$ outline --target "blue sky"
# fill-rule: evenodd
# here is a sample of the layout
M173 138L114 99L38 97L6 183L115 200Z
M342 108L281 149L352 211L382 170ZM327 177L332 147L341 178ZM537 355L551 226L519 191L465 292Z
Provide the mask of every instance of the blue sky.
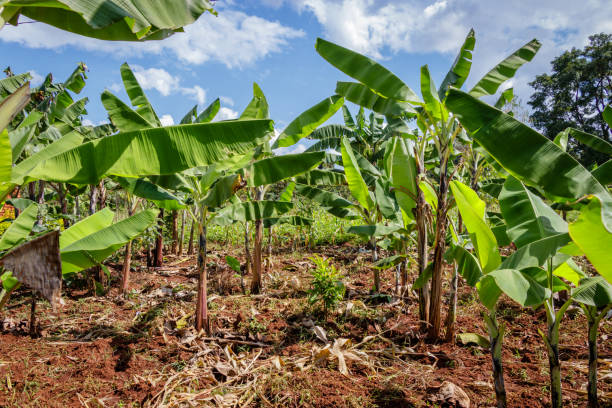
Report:
M83 61L89 68L87 85L81 95L89 98L87 119L96 124L107 120L99 95L106 88L127 101L121 85L119 66L126 61L132 66L157 112L167 123L176 122L197 102L202 109L217 97L222 97L222 118L230 118L240 113L251 98L253 82L258 82L268 99L272 116L279 131L302 111L333 93L336 81L345 79L342 74L317 55L314 49L315 38L322 37L366 54L380 61L418 92L418 71L426 63L439 84L470 27L476 29L477 43L469 87L499 60L534 37L543 42L543 47L532 63L522 69L511 84L520 98L526 101L531 93L527 84L536 74L548 71L551 58L572 46L583 47L589 35L598 32L612 32L612 5L609 0L586 0L579 2L565 0L528 2L524 1L436 0L385 1L381 0L262 0L256 1L218 0L219 17L207 14L178 34L164 41L139 44L102 42L73 35L36 22L15 27L7 26L0 31L0 52L5 56L3 65L11 65L14 72L32 71L36 81L50 72L61 81L70 74L78 62Z

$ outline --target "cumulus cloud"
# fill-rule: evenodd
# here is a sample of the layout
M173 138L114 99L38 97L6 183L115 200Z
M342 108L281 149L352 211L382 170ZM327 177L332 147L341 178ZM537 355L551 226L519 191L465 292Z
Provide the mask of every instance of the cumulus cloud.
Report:
M220 102L226 105L230 106L234 106L234 101L231 97L225 96L220 96Z
M30 70L29 72L31 76L31 80L30 81L32 86L36 86L41 84L43 82L44 78L43 76L39 74L34 70Z
M178 76L174 76L164 69L158 68L144 68L138 65L134 65L132 69L136 78L143 89L146 90L154 89L164 96L168 96L176 93L184 95L196 101L199 105L203 105L206 99L206 91L201 87L197 85L193 87L184 87L180 85L181 80Z
M160 117L160 121L163 127L164 126L171 126L175 124L173 117L169 114L165 114Z
M234 119L238 118L239 115L238 112L231 109L227 107L220 107L219 111L215 118L214 117L214 121L218 121Z
M185 63L198 65L208 61L217 61L231 68L248 66L272 53L280 52L289 45L290 40L305 36L304 32L267 19L228 9L224 9L217 17L206 13L194 23L185 27L185 33L178 33L163 41L151 41L140 43L101 41L76 35L39 22L33 22L15 27L6 25L0 32L0 40L19 43L31 48L57 49L63 47L105 52L118 57L135 56L147 54L173 54ZM24 18L21 22L28 21Z

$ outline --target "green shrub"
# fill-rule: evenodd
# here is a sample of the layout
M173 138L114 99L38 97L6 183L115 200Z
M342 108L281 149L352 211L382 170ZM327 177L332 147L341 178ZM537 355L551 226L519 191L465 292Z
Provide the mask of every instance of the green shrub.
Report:
M308 259L315 263L316 267L311 272L313 279L311 284L311 288L308 292L308 298L311 305L322 302L325 315L331 309L335 307L339 301L343 299L345 291L345 286L342 281L342 276L334 265L330 264L329 260L317 255Z

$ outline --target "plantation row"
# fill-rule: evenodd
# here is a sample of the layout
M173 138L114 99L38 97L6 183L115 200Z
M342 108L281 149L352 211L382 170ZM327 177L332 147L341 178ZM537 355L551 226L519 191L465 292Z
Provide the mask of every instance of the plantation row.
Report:
M565 151L569 143L582 143L610 158L612 145L600 138L570 127L551 140L514 118L507 108L512 105L513 89L498 90L541 48L537 39L529 42L496 65L468 91L461 90L470 72L476 35L471 30L440 86L435 85L427 66L421 67L419 95L383 66L365 56L318 38L315 52L354 81L338 82L333 95L302 112L275 138L264 92L255 84L251 101L237 120L214 122L221 105L219 99L201 111L194 105L176 126L164 127L127 63L119 67L129 102L105 90L100 97L111 123L91 127L83 124L87 99L76 99L86 82L86 66L81 63L64 82L54 82L50 74L39 87L30 88L30 74L9 75L0 81L0 193L8 226L0 238L3 291L0 295L0 308L22 284L39 293L55 307L60 304L62 285L84 275L92 281L92 290L104 293L110 273L103 262L124 247L121 290L129 293L132 253L146 250L150 266L163 266L163 213L171 214L173 253L197 250L198 285L194 327L211 335L208 310L207 241L210 229L227 241L232 229L242 224L246 265L229 256L226 261L237 273L249 275L248 294L265 293L265 229L270 248L287 224L296 228L292 241L314 246L321 228L330 228L333 241L338 233L359 235L371 251L373 293L381 292L381 270L396 268L395 297L418 297L420 322L430 341L454 341L458 279L475 288L488 313L482 315L490 337L477 340L489 344L497 406L506 407L502 353L505 326L498 321L498 300L504 294L523 307L545 307L547 331L540 333L549 358L551 400L553 408L562 406L559 334L564 313L575 302L582 307L588 321L589 359L588 405L597 406L597 335L599 324L612 307L612 230L611 161L588 170ZM313 301L321 300L327 312L345 293L336 273L324 259L314 259L318 266L311 295ZM302 154L275 155L273 149L292 146L305 138L316 141ZM451 290L446 319L443 323L442 283L448 277ZM342 109L343 125L324 123ZM612 105L603 112L604 120L612 127ZM480 98L498 94L493 107ZM347 101L360 107L356 116L349 111ZM304 203L316 203L316 218ZM393 255L379 259L380 248Z

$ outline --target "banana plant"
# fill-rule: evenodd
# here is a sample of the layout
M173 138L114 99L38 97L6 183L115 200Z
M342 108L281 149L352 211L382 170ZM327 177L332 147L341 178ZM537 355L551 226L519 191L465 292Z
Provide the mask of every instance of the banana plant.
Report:
M194 22L204 13L209 12L215 14L212 1L206 0L189 1L183 0L173 2L172 7L168 7L164 2L153 4L147 1L139 0L97 0L85 2L70 0L54 0L34 3L15 0L3 1L0 7L0 28L6 24L18 25L20 15L51 25L63 30L85 36L103 40L118 41L136 41L159 40L166 38L175 33L183 31L183 27Z
M540 268L544 265L565 245L570 241L567 233L551 231L547 238L526 243L524 247L502 261L495 235L487 223L485 216L486 205L473 190L457 180L451 182L450 187L457 206L474 248L474 254L460 246L453 246L446 256L456 261L460 271L469 285L476 287L481 301L489 312L482 314L488 329L493 365L495 389L498 407L505 407L507 398L504 384L501 351L504 332L504 326L496 320L496 304L502 292L523 306L538 306L552 298L552 288L539 284L539 278L544 271ZM517 226L526 216L521 218L522 214L518 212L508 214L507 222ZM557 218L547 212L541 216L552 216L554 222ZM547 223L539 217L535 222Z
M446 108L446 100L447 90L452 86L461 87L470 72L472 52L475 42L474 32L471 30L440 88L436 89L427 66L421 67L421 89L422 99L399 78L389 70L367 57L319 38L315 47L320 55L337 68L359 82L337 82L336 92L347 100L386 116L389 124L393 126L398 119L415 118L423 137L431 141L435 147L438 165L437 208L436 214L433 268L429 312L429 336L434 339L438 339L440 330L442 276L448 220L448 188L452 175L449 171L449 159L453 151L453 144L462 127ZM496 66L480 80L470 92L477 97L496 93L502 83L511 78L519 67L532 59L541 44L536 40L532 40Z

